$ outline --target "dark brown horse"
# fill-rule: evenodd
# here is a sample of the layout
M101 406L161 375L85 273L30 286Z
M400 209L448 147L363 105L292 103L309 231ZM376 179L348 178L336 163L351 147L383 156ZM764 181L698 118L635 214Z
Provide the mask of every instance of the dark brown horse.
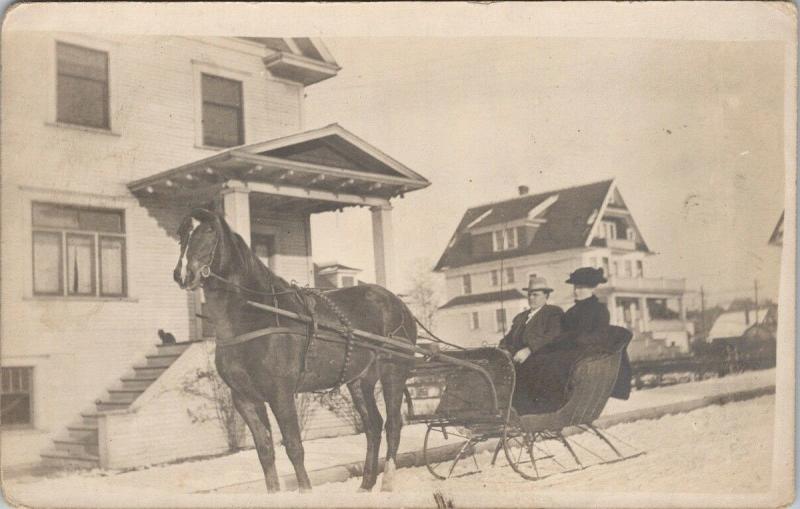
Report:
M256 309L245 303L249 300L276 306L288 311L316 316L318 320L340 324L382 335L390 335L413 344L416 340L416 328L413 316L401 300L384 288L374 285L355 286L328 292L323 297L300 291L266 268L220 215L203 209L195 209L182 221L179 231L181 253L173 278L183 289L192 290L202 287L206 298L207 312L215 327L218 342L215 361L218 372L231 390L234 404L251 431L269 492L280 490L276 469L272 434L265 403L269 404L278 422L287 454L293 464L300 490L310 490L311 486L304 464L304 455L294 397L296 393L323 390L346 381L354 406L361 418L367 439L367 450L361 489L369 490L375 485L379 469L378 456L383 420L375 400L375 384L381 382L386 409L387 450L382 489L390 491L402 426L401 409L405 386L411 367L408 360L377 357L371 352L339 337L334 341L317 338L309 343L309 327L305 324ZM278 326L282 332L224 346L225 342L249 332Z

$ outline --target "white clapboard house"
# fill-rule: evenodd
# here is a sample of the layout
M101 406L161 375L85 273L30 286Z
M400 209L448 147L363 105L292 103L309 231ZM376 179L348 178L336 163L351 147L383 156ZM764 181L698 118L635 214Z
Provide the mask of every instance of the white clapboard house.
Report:
M531 194L527 186L520 186L518 197L472 207L466 211L435 269L445 275L448 301L441 307L437 316L437 328L443 336L467 346L497 343L509 326L514 315L527 308L527 299L522 290L532 273L545 277L554 291L549 301L566 309L573 304L572 287L565 282L571 272L582 266L602 267L609 282L598 287L596 294L608 306L612 323L627 327L635 333L629 350L633 359L688 351L691 325L686 319L684 298L685 284L684 279L667 279L650 276L647 259L655 254L647 246L613 179L584 185Z
M182 292L171 279L178 252L175 233L180 220L195 206L215 207L270 267L286 279L305 284L314 282L309 215L356 205L372 216L377 283L387 284L391 246L391 199L430 185L426 179L338 124L304 131L303 118L305 88L335 76L340 68L322 42L311 38L174 37L5 31L2 50L2 396L2 461L5 466L44 459L51 463L87 466L127 467L226 450L226 438L215 422L197 417L202 410L180 389L186 374L208 365L208 343L196 314L202 305L200 296ZM158 328L172 334L179 344L159 347Z

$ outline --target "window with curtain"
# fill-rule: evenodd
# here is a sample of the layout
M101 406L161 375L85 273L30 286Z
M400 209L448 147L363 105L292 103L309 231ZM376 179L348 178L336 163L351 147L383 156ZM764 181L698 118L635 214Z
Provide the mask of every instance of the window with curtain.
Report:
M506 268L506 282L509 283L514 283L515 281L515 273L514 268Z
M493 269L490 273L491 279L491 285L494 286L498 286L499 282L498 271Z
M57 121L67 123L106 129L110 128L109 113L109 98L108 53L60 42L56 44L57 76L57 113Z
M462 287L463 293L464 295L468 295L472 293L471 276L472 275L467 274L462 277Z
M203 73L201 77L202 97L202 117L203 143L208 146L221 147L230 147L243 144L244 140L242 82Z
M33 291L37 295L84 296L125 296L127 292L126 284L125 233L123 212L114 210L90 209L57 204L33 203Z
M3 367L1 371L2 375L2 389L0 393L0 423L4 426L20 426L33 424L32 419L32 367Z

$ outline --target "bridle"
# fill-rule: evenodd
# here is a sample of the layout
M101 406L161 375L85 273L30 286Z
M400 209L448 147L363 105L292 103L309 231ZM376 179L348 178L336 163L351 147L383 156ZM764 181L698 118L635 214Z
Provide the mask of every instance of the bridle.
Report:
M200 267L198 274L201 280L199 286L202 287L207 279L213 276L220 277L215 274L211 268L213 264L216 255L216 251L219 244L220 238L219 232L215 232L215 242L210 252L208 261ZM186 258L186 252L189 249L191 238L194 232L194 230L189 233L189 234L186 240L186 244L182 258ZM187 259L187 265L188 263L188 257Z

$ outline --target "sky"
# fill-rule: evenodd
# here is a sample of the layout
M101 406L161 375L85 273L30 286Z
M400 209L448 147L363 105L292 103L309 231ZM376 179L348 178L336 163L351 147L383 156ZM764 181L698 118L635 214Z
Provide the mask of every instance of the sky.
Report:
M394 201L393 218L397 288L403 290L413 272L433 267L467 207L515 196L518 185L528 185L532 193L606 179L614 177L649 247L658 254L650 259L650 275L686 279L689 291L704 287L707 304L753 294L754 280L758 280L760 298L777 298L780 249L766 244L784 206L784 45L766 40L745 42L631 38L497 37L330 37L323 40L342 68L338 76L306 89L305 128L310 129L336 122L429 179L433 185ZM361 279L374 281L370 214L365 208L313 216L312 238L315 261L334 260L364 269ZM689 294L689 305L697 304L697 293Z

